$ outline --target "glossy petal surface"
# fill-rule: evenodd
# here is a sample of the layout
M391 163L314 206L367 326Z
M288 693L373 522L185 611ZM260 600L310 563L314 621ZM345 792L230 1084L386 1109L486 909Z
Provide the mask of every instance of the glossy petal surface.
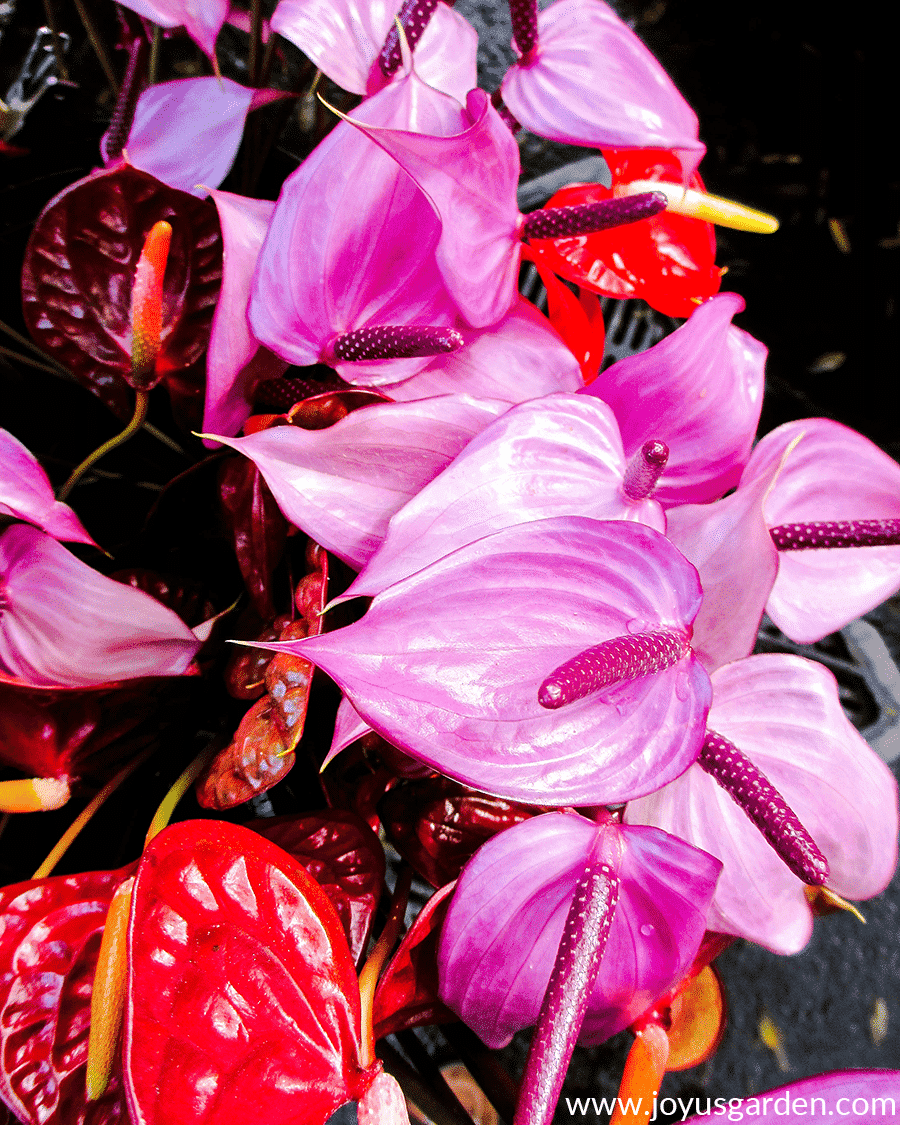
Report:
M296 642L296 649L334 677L359 713L389 742L465 784L501 796L553 805L611 803L650 791L683 771L699 750L709 691L707 676L691 654L660 673L616 686L552 712L538 705L538 688L547 674L581 651L609 637L662 625L689 630L701 597L695 572L661 535L642 525L570 517L540 521L500 531L457 551L378 595L362 621L327 635Z
M325 431L280 426L239 439L220 440L250 458L261 472L287 518L323 545L359 570L382 543L390 517L455 457L475 435L508 407L506 403L473 400L461 394L410 403L377 405L352 413Z
M141 94L136 105L133 123L125 145L128 163L174 188L203 198L209 188L217 188L227 175L237 154L254 91L229 79L210 76L183 79L152 85Z
M96 545L70 506L55 501L53 486L34 455L8 431L0 429L0 514L29 522L58 539Z
M120 1068L116 1065L108 1090L96 1104L87 1102L85 1085L91 994L102 932L109 903L118 885L134 871L134 865L115 871L101 871L20 883L0 889L0 1096L20 1120L31 1125L129 1125Z
M768 471L773 462L778 462L791 442L802 435L767 497L764 512L768 526L823 520L896 518L900 515L900 465L860 434L828 419L807 419L783 425L764 438L755 449L742 478L742 485ZM813 643L879 604L900 586L900 546L779 552L779 573L766 610L779 627L797 643Z
M512 67L501 85L503 99L518 121L535 133L560 142L598 147L660 147L678 151L686 177L695 169L706 148L698 139L698 119L650 51L603 0L557 0L538 16L538 44L533 54Z
M373 595L455 550L500 529L555 516L582 515L599 520L634 520L664 532L666 521L656 500L630 501L621 491L626 465L613 412L599 400L569 395L555 395L515 406L477 436L435 480L425 487L392 518L384 544L344 596Z
M365 5L355 0L339 0L333 3L320 0L280 0L272 19L273 29L295 44L333 81L344 89L362 95L375 93L384 82L377 65L377 58L400 5L382 0ZM462 101L477 82L476 65L477 35L464 18L440 2L414 52L416 71L424 82Z
M384 851L375 833L355 814L344 810L332 809L325 812L296 816L276 816L248 822L246 826L276 844L297 859L327 895L340 918L353 959L357 963L366 949L375 909L381 894L385 868Z
M733 316L744 309L744 300L735 293L715 296L694 311L687 323L647 350L614 363L581 393L600 398L611 406L619 422L626 456L632 457L646 440L659 439L669 445L669 461L652 495L664 506L713 501L736 486L749 456L762 405L766 348L751 336L730 323Z
M28 242L23 270L23 311L31 336L122 417L131 418L134 400L123 377L131 371L131 300L135 271L146 235L158 220L168 220L173 230L164 283L161 345L155 372L173 378L201 358L209 338L210 324L221 278L221 239L213 206L169 187L148 174L126 165L81 179L53 199L41 214Z
M707 724L738 746L779 790L830 863L829 888L850 899L864 899L879 893L888 883L896 866L897 792L894 777L852 726L842 710L833 676L821 665L790 655L758 655L725 666L713 674L714 699ZM669 787L627 806L627 822L653 824L685 839L722 860L724 865L709 920L709 928L745 937L780 953L796 953L810 938L812 919L801 881L792 874L737 805L710 777L696 765Z
M291 364L307 365L324 360L335 365L342 376L359 385L399 381L426 366L430 358L335 363L328 349L336 336L374 325L451 325L457 313L446 291L434 258L442 226L427 198L402 170L361 131L342 121L285 182L260 254L248 312L255 337ZM455 130L462 110L453 99L428 88L412 74L382 90L355 111L355 118L381 133L392 129Z
M567 911L598 829L589 820L572 813L550 813L531 819L493 838L477 853L460 878L442 934L439 953L441 998L467 1022L490 1047L504 1046L515 1032L535 1022L556 956ZM604 846L621 878L620 895L596 985L589 1001L580 1041L597 1044L624 1027L685 975L703 938L707 907L720 865L711 857L664 833L607 825Z
M573 392L583 386L577 361L544 316L524 298L520 298L508 314L486 330L463 330L465 345L456 352L435 358L422 371L401 383L382 385L380 389L397 402L456 392L517 403L556 392Z
M341 1103L362 1095L372 1078L359 1065L359 990L339 918L322 890L295 860L259 835L222 822L187 821L163 831L145 851L135 885L129 941L129 982L124 1050L129 1106L135 1124L228 1125L243 1120L285 1125L322 1125Z
M95 572L50 537L25 524L15 524L0 537L0 574L3 580L3 600L0 606L0 669L35 685L91 686L113 680L149 676L177 675L186 672L200 644L179 617L147 594Z
M711 504L686 504L667 511L668 536L682 554L697 568L704 591L703 603L694 625L693 648L709 672L722 665L749 655L755 644L763 614L778 572L779 557L763 517L763 503L780 466L776 463L731 494Z
M421 126L415 132L394 127L367 131L369 136L397 160L437 208L442 228L435 256L445 283L465 319L474 327L485 327L498 321L513 307L519 259L519 214L516 202L516 188L520 167L516 142L483 91L475 89L468 95L465 111L461 112L453 129L448 118L440 132L434 128L429 136ZM354 111L353 120L364 122L359 111Z

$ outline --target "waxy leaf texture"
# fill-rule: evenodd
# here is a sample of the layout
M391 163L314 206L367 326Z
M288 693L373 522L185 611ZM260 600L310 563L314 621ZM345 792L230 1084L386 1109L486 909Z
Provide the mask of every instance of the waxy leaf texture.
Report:
M293 858L257 834L223 822L187 821L167 829L154 839L143 856L135 885L129 940L129 977L124 1054L129 1105L134 1125L230 1125L243 1120L269 1125L323 1125L340 1104L362 1096L376 1075L359 1064L360 1000L354 967L338 916L324 892Z
M116 888L133 873L135 864L116 871L99 871L26 882L0 889L0 1096L20 1120L31 1125L129 1125L120 1069L116 1067L106 1093L96 1102L88 1103L85 1086L91 994L106 913Z

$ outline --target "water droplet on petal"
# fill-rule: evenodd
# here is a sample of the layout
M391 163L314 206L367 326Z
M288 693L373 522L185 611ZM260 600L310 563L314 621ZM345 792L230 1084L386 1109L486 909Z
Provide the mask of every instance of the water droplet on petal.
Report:
M654 932L655 928L652 924L646 923L648 924L643 924L640 928L640 932L642 936L646 937L650 937Z

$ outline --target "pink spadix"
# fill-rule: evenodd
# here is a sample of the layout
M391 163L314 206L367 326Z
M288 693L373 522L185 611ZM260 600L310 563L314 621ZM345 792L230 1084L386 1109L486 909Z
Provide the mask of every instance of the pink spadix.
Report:
M361 328L339 336L332 342L331 349L334 359L344 362L434 356L453 352L462 347L464 342L462 336L453 329L439 326L399 325L388 325Z
M583 698L616 683L636 679L671 667L690 651L690 636L682 631L664 629L611 638L580 653L554 670L541 684L538 695L540 705L549 709L556 709Z
M525 215L521 236L525 239L553 239L597 232L649 218L666 209L666 197L662 192L650 191L637 195L563 207L542 209Z
M600 859L596 845L578 881L566 919L557 955L541 1008L537 1027L529 1050L514 1125L541 1125L552 1120L568 1065L581 1030L586 1009L597 978L619 897L620 879L614 867Z
M396 19L402 27L410 52L414 50L426 28L437 6L438 0L404 0ZM396 21L389 30L378 58L379 69L385 78L391 78L401 66L402 56L399 33Z
M900 545L900 518L820 521L779 525L770 529L770 535L778 551L795 551L820 549Z
M732 798L753 822L791 871L807 885L823 885L830 875L828 862L784 799L753 762L727 739L708 729L698 763Z
M630 500L637 501L646 499L653 491L668 462L669 450L665 443L657 439L652 439L645 442L628 464L623 483L623 492Z

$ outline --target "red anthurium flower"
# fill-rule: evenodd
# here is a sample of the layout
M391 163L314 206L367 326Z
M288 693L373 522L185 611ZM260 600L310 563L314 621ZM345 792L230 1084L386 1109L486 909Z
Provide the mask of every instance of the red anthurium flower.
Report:
M229 1125L242 1120L275 1125L323 1125L340 1104L366 1095L381 1067L361 1063L359 986L339 918L324 892L295 860L260 835L223 822L184 822L161 832L144 853L135 883L129 937L129 973L123 1054L129 1109L134 1125Z
M613 364L580 393L599 398L611 406L618 420L626 456L632 457L649 438L666 442L670 455L652 495L664 506L711 502L736 486L749 457L761 410L767 349L757 340L730 322L745 307L743 299L732 292L713 297L694 310L686 324L647 350Z
M96 1102L87 1102L86 1079L91 992L103 928L111 899L118 886L134 872L134 865L115 871L101 871L25 882L0 889L0 1097L20 1121L33 1125L128 1125L129 1121L119 1066L115 1067L107 1092Z
M599 832L603 858L620 879L619 895L597 981L591 993L580 1038L584 1044L600 1043L626 1026L683 977L692 964L706 928L706 914L721 865L713 857L665 833L609 823L599 827L575 813L556 812L534 817L495 836L478 851L461 874L442 933L439 954L441 997L491 1048L506 1045L515 1032L535 1022L559 948L565 918L579 877Z
M73 556L53 538L25 524L15 524L0 536L0 670L33 685L87 686L136 677L178 675L187 672L201 643L176 614L142 591L103 576Z
M890 771L863 740L842 711L833 675L819 664L788 655L758 655L726 665L713 673L713 701L707 726L734 744L780 793L827 860L830 871L825 886L846 898L866 899L882 891L892 877L897 859L897 786ZM675 834L721 859L724 865L709 918L710 929L745 937L780 953L795 953L807 943L812 930L812 916L801 879L791 872L747 815L699 764L670 785L627 806L627 823L651 824Z
M0 429L0 514L29 522L57 539L95 545L93 540L70 507L55 500L53 487L34 455L8 431Z
M690 626L701 600L696 573L659 533L642 524L563 517L510 527L453 552L379 594L360 622L334 632L280 646L304 655L334 677L360 715L384 738L434 768L483 791L520 800L558 805L617 802L658 787L666 776L678 776L698 753L709 692L707 676L689 650ZM582 674L585 661L601 678Z
M272 28L297 46L336 84L346 90L363 95L376 93L388 82L378 64L378 57L400 8L400 3L361 3L357 0L280 0L272 18ZM415 47L415 67L421 78L431 86L463 101L467 93L477 85L476 61L477 34L464 18L443 3L438 3Z
M670 316L689 317L699 303L718 292L722 273L715 264L715 238L712 224L668 210L626 228L536 242L536 248L554 272L596 292L613 297L641 297L660 312ZM660 149L639 150L604 149L613 177L611 188L598 184L570 185L554 195L546 206L559 207L606 200L621 194L621 188L633 182L658 181L680 185L683 181L681 167L674 153ZM689 186L704 190L701 178L695 171L688 180Z
M706 148L698 139L698 119L650 51L603 0L558 0L538 14L536 42L507 73L501 88L503 99L516 119L529 130L558 142L604 148L609 146L643 148L658 146L677 151L685 176L694 171Z

